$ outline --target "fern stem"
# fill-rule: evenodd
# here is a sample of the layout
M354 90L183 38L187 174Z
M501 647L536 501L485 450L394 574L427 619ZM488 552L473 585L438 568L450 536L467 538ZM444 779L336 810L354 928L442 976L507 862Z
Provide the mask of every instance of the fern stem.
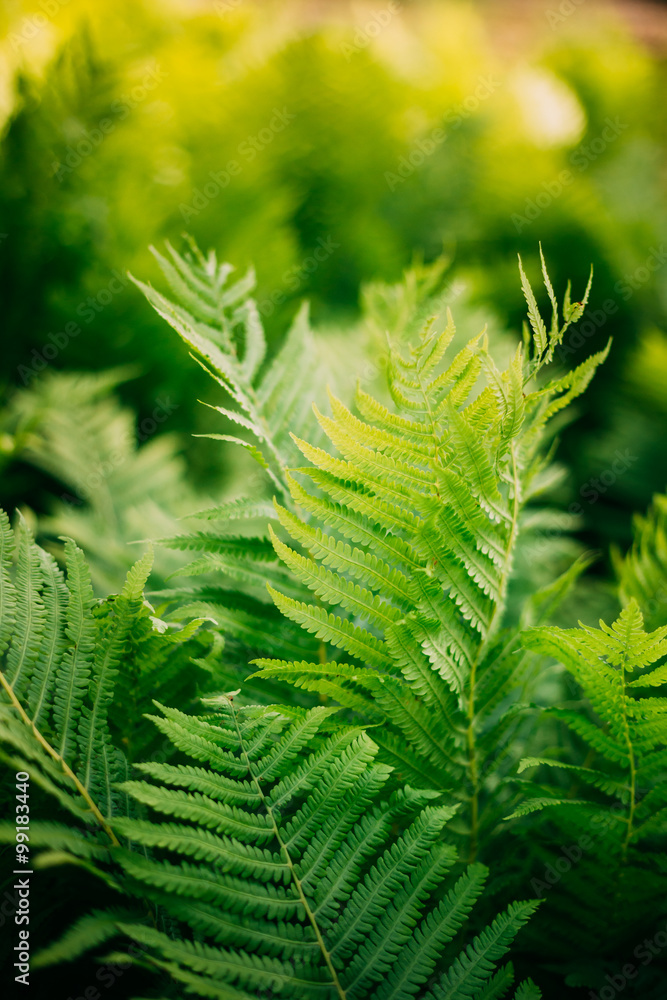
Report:
M429 395L424 386L420 371L417 375L420 390L429 420L434 448L434 462L436 467L441 465L438 430ZM441 499L437 478L434 483L435 487L436 496Z
M491 635L493 627L497 622L499 613L503 612L512 564L512 557L518 531L518 520L520 508L521 485L519 480L516 456L514 439L510 439L510 450L512 465L513 489L512 518L499 589L499 595L488 627L486 642Z
M474 729L474 702L471 696L469 703L469 723L467 731L467 740L469 763L469 771L472 790L470 802L470 831L469 862L473 863L476 859L478 847L479 803L479 790L476 747Z
M470 831L469 862L474 862L477 856L478 844L479 810L479 781L477 755L474 726L476 671L482 645L481 643L470 670L466 738L471 789L470 808ZM430 424L435 451L434 460L436 467L441 464L441 459L435 417L432 410L429 395L424 386L420 373L417 373L419 386ZM440 500L440 493L436 478L435 487L436 495Z
M512 557L518 531L518 521L520 506L520 488L514 440L510 439L513 485L512 517L497 597L485 636L479 645L469 675L467 714L468 724L466 735L471 789L470 808L470 835L469 862L474 862L477 856L479 832L479 778L476 743L474 726L475 718L475 701L477 668L486 650L504 611L505 602L512 562Z
M625 669L626 652L621 663L621 677L623 689L622 696L622 715L625 738L629 756L630 774L630 800L627 819L627 830L623 845L623 862L626 862L629 845L633 832L634 817L636 805L636 764L634 750L628 721L626 704L627 700L627 695Z
M288 849L282 839L272 810L265 796L262 788L252 771L251 763L243 745L243 738L238 723L233 701L229 700L230 709L232 713L241 751L247 767L249 776L257 791L264 807L271 821L275 838L279 844L305 912L312 927L333 983L341 1000L346 1000L346 994L341 984L320 930L315 916L304 893Z
M77 790L88 806L91 812L105 833L109 838L113 846L120 846L120 843L91 796L61 755L51 746L25 711L8 682L3 672L0 670L0 682L7 693L12 704L18 712L22 720L32 731L36 739L53 760L60 765L65 775L72 780Z

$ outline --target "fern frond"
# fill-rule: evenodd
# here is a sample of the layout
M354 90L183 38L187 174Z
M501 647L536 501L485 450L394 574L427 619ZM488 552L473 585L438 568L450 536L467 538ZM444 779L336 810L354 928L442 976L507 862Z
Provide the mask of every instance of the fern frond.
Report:
M16 611L16 594L11 575L15 544L14 533L8 516L4 510L0 510L0 655L4 654L10 641L14 627Z
M156 311L173 327L231 400L231 406L213 406L224 418L246 431L247 437L214 433L205 436L235 444L248 452L264 471L269 488L288 505L292 503L286 481L287 470L297 454L290 432L303 433L312 431L311 401L316 393L318 374L317 353L309 325L307 307L300 309L277 355L265 365L266 345L260 317L251 293L255 283L253 272L231 285L232 266L218 263L213 251L205 258L191 240L190 251L183 256L167 243L168 257L152 250L176 300L172 302L156 290L133 278ZM253 548L243 528L262 519L261 531L269 517L265 502L255 496L237 498L193 516L217 522L216 530L162 540L170 548L200 549L207 554L185 566L184 575L197 578L215 576L223 580L231 600L253 597L258 604L264 596L265 580L299 598L305 597L305 588L297 587L273 555L263 558L260 537ZM224 614L217 618L218 629L234 638L240 646L238 663L246 664L248 657L260 650L253 628L236 627ZM180 589L173 594L189 601L207 601L205 584L190 592ZM235 521L241 530L236 546L226 525ZM280 655L289 655L291 637L275 651ZM249 563L254 550L258 565Z
M210 366L211 373L239 407L237 412L224 407L224 413L251 433L260 446L256 456L268 470L276 487L283 492L285 471L294 453L287 429L301 433L305 425L316 373L316 354L309 329L307 308L301 308L281 349L260 379L259 374L265 359L266 343L256 304L250 296L255 284L253 272L230 286L228 280L233 268L227 264L218 264L213 253L205 259L192 243L191 252L183 256L167 244L169 258L151 249L176 298L177 305L137 279L133 279L153 307L177 332L189 347ZM239 441L244 446L251 442Z
M296 657L282 675L273 663L257 675L288 680L296 686L331 697L369 723L384 722L377 739L383 756L404 780L429 772L433 787L450 790L454 801L464 792L471 859L486 821L480 816L492 787L499 788L494 758L499 705L510 733L519 720L507 711L528 677L529 653L518 656L504 638L515 557L529 499L546 462L542 443L549 420L585 388L604 353L588 360L574 373L528 388L551 358L572 314L571 309L561 325L546 268L543 273L553 312L550 330L538 314L535 296L520 268L533 334L527 358L518 347L504 372L496 368L483 335L473 338L451 358L446 355L456 332L451 314L444 330L429 323L408 350L391 349L388 375L394 411L358 389L356 415L330 393L331 417L314 411L336 454L299 438L295 441L311 466L298 470L312 481L308 489L292 472L286 480L298 515L281 503L275 504L281 529L269 529L275 550L287 568L317 597L317 604L298 599L270 580L269 591L281 613L308 632L359 662L355 676L306 670L299 676ZM528 614L549 616L587 564L582 558L549 590L535 598ZM283 532L298 548L285 544Z
M507 912L497 917L491 925L485 929L455 962L442 981L426 996L431 996L438 1000L469 1000L474 997L490 976L499 957L507 951L508 945L536 908L535 902L511 904Z
M35 956L34 963L36 968L67 962L71 962L86 952L119 935L118 922L133 916L131 912L115 911L93 911L81 918L53 945L44 949Z
M70 540L66 540L67 572L63 575L51 556L35 544L24 522L18 521L17 567L13 573L7 560L4 566L2 629L11 624L5 655L0 660L0 739L8 751L30 761L31 778L72 815L97 830L103 844L116 841L108 822L121 807L113 784L127 775L127 761L112 737L109 717L121 669L129 671L127 660L137 660L137 649L176 648L166 623L158 623L142 592L153 561L149 552L129 571L121 595L98 601L93 596L90 573L80 549ZM3 551L11 551L8 521L2 513ZM76 854L76 840L65 845L54 830L53 843ZM190 625L181 631L180 638L193 633Z
M644 616L647 628L652 629L664 623L667 616L665 609L667 605L667 495L656 495L653 499L653 505L646 516L636 516L634 526L634 538L631 550L622 559L616 554L615 560L621 599L624 604L635 598Z
M71 542L66 542L69 599L67 609L67 623L65 631L70 644L59 667L56 678L53 715L55 728L59 736L59 753L65 760L73 756L76 738L76 729L85 693L90 677L97 633L96 623L92 614L94 599L89 572L82 551Z
M591 708L586 714L563 709L549 709L549 714L564 724L588 751L585 767L558 759L527 758L519 768L556 768L564 778L551 788L532 782L525 791L538 797L527 799L514 815L557 805L552 817L565 832L576 828L588 832L589 837L605 839L599 866L589 861L587 871L598 881L608 901L596 918L593 948L602 955L627 933L638 907L650 912L655 894L661 891L656 877L647 879L647 867L655 866L667 829L667 813L662 809L667 799L667 698L646 693L665 684L664 658L667 653L667 625L645 633L641 610L633 597L610 627L601 621L599 630L581 626L577 629L533 628L523 634L524 646L558 660L573 676ZM568 894L575 889L569 886L553 901L568 911L573 927L592 919L593 899L575 900ZM561 831L559 843L570 834Z
M210 718L186 720L172 709L162 719L218 742L226 757L207 771L190 765L146 764L139 769L154 780L126 782L125 791L143 806L187 823L118 817L113 826L119 836L150 849L152 857L121 849L113 853L136 889L157 901L171 918L168 933L128 919L115 919L116 931L141 944L143 955L182 984L198 981L198 996L212 996L229 988L250 996L272 983L288 995L349 998L422 996L427 982L447 983L451 970L466 969L466 997L480 999L495 982L510 982L498 964L535 904L515 904L453 962L449 974L443 966L443 947L457 938L486 881L487 869L476 864L453 880L447 894L438 893L456 859L456 850L441 843L442 830L455 810L429 802L435 793L404 791L387 800L383 793L390 769L376 763L377 747L365 734L343 728L324 742L321 727L332 710L314 709L291 722L268 708L237 707L232 697L220 696L210 702ZM96 920L73 931L74 938L111 933L110 924ZM400 819L398 833L391 828Z
M13 625L13 639L6 653L6 676L14 691L20 695L28 684L38 663L45 625L46 614L41 592L44 581L38 549L23 518L19 520L16 577L13 589L10 583L7 589L9 599L6 603Z

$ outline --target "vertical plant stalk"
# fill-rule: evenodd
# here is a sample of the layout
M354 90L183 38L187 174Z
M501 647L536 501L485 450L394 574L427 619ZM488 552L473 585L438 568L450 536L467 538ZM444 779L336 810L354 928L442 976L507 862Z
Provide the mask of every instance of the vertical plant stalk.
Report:
M111 842L113 846L121 846L114 833L87 790L63 758L48 742L27 714L20 703L2 671L0 671L0 683L8 695L13 706L18 712L23 722L28 726L39 743L54 761L59 764L63 772L73 783L98 823Z
M505 609L505 602L512 563L512 558L518 530L518 518L520 506L520 488L514 443L511 438L510 449L512 465L513 489L512 517L500 583L498 600L492 613L486 635L478 647L477 653L471 667L468 684L466 741L468 756L468 768L471 787L470 808L470 829L469 860L472 864L477 858L479 833L479 777L475 729L475 701L477 668L486 650Z
M303 891L301 883L296 873L295 867L288 850L281 837L274 815L261 786L253 774L250 761L243 745L243 740L233 703L230 699L229 703L232 712L242 755L248 769L248 774L258 793L262 803L271 821L273 831L289 870L301 902L315 934L316 939L337 992L340 1000L346 1000L346 994L341 984L313 912Z
M622 713L623 729L628 750L630 774L630 797L627 820L627 829L623 844L623 863L626 864L629 845L632 837L635 811L636 807L636 765L634 749L631 737L627 715L627 693L625 664L627 657L627 650L623 656L621 664L622 699L623 708Z

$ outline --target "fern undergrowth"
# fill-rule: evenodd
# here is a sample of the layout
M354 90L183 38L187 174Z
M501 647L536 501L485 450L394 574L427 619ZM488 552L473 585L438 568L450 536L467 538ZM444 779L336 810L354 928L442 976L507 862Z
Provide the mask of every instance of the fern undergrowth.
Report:
M151 717L159 732L191 763L139 762L134 767L148 781L130 779L128 761L112 740L108 719L122 663L133 643L157 641L172 648L188 639L203 622L197 618L176 632L155 618L142 595L151 560L147 555L130 571L124 591L112 600L95 602L82 552L68 542L66 577L20 524L18 570L10 572L14 535L3 513L2 636L4 659L1 738L6 762L45 791L67 819L32 820L29 844L38 865L75 864L104 882L116 905L82 916L62 939L40 953L35 966L70 960L117 937L134 942L130 960L181 985L189 995L230 998L278 992L290 996L475 997L504 995L514 979L511 965L497 966L537 903L513 903L460 952L459 933L487 878L485 866L474 864L445 880L457 861L455 848L442 842L442 831L455 810L440 803L437 791L404 789L382 796L391 769L375 761L377 747L361 729L334 722L332 707L293 711L293 720L266 706L237 708L231 695L206 699L204 718L161 706L161 715ZM14 830L6 823L0 831L4 841L12 841ZM514 995L525 998L533 988L527 980ZM167 820L145 819L146 810Z
M359 384L353 402L330 395L325 413L317 352L304 309L271 360L252 293L253 273L233 282L231 268L191 246L189 254L156 255L176 302L136 282L223 390L221 442L240 446L258 465L248 491L193 514L190 528L162 543L194 555L177 584L144 594L152 561L148 553L130 570L121 593L96 599L81 549L65 540L65 569L35 543L24 521L0 520L0 743L11 771L28 771L39 790L29 841L37 869L64 865L102 886L99 907L80 913L62 937L43 948L35 967L82 961L88 953L136 967L143 990L166 999L191 996L244 1000L273 997L397 1000L535 1000L602 988L629 945L667 915L667 734L662 687L667 680L665 498L636 523L632 552L615 556L621 614L612 625L554 626L591 559L571 554L545 586L530 589L525 557L550 548L555 517L548 495L561 473L553 459L556 431L610 349L592 355L570 372L551 374L557 347L587 306L590 282L581 301L558 303L542 258L542 276L552 315L546 323L520 263L528 316L521 344L502 368L485 332L462 344L450 314L426 322L418 336L388 347L387 392L377 399ZM665 963L658 953L636 976L644 1000L657 1000ZM440 271L394 296L424 313ZM0 838L11 843L15 828L4 823Z

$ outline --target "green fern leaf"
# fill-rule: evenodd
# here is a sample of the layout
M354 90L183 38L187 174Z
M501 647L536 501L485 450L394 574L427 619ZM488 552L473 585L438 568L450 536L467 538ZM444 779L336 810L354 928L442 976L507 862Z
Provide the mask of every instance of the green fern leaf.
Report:
M480 334L449 360L446 354L455 332L451 315L444 331L429 323L407 353L391 350L388 372L394 412L359 388L356 415L330 393L331 416L315 413L337 455L297 437L295 442L311 466L298 471L311 480L308 490L292 473L287 480L295 510L276 504L280 529L270 530L274 548L286 567L317 597L318 605L293 596L271 580L268 590L280 612L306 631L360 663L355 676L295 669L300 658L289 658L286 672L279 673L273 663L255 676L279 679L331 698L369 724L383 723L383 733L376 736L385 761L395 766L401 778L450 790L452 799L468 798L471 858L476 856L483 800L498 818L503 814L492 805L492 789L498 789L493 741L500 731L495 713L503 706L503 736L517 729L519 716L511 713L511 702L534 660L497 645L507 606L519 536L524 529L524 511L547 461L541 443L550 420L585 388L605 352L585 361L575 372L529 390L528 384L550 360L569 319L560 327L553 289L544 268L545 283L553 311L550 331L539 315L535 298L521 266L520 271L534 335L527 359L519 347L504 372L490 359L487 340ZM551 589L535 598L527 615L550 614L586 565L582 558ZM281 528L300 549L285 544ZM378 679L377 674L391 674L396 681Z
M268 708L238 707L229 696L209 700L212 721L183 719L182 714L167 709L167 721L190 733L203 732L226 748L221 772L187 765L145 764L139 769L154 781L130 781L124 788L139 804L187 823L129 818L113 821L117 834L150 850L149 857L120 847L112 853L134 885L133 894L144 892L170 915L169 933L123 918L73 928L73 939L117 932L140 944L144 956L182 985L197 983L198 996L214 996L231 989L249 997L272 984L294 998L318 995L330 997L414 996L433 975L443 978L462 967L471 986L465 996L482 1000L487 983L510 981L497 964L535 904L516 904L473 943L474 964L467 950L445 971L442 949L457 937L484 885L487 869L477 864L455 878L446 895L438 892L456 860L456 850L441 843L442 831L455 809L430 803L436 793L401 791L386 799L383 794L391 769L375 763L378 748L365 734L343 727L325 741L321 730L331 713L326 708L298 714L292 723ZM196 740L190 753L198 759L200 748ZM59 955L69 944L68 938L54 952ZM230 755L238 761L238 769L229 767ZM239 786L230 803L231 785Z

